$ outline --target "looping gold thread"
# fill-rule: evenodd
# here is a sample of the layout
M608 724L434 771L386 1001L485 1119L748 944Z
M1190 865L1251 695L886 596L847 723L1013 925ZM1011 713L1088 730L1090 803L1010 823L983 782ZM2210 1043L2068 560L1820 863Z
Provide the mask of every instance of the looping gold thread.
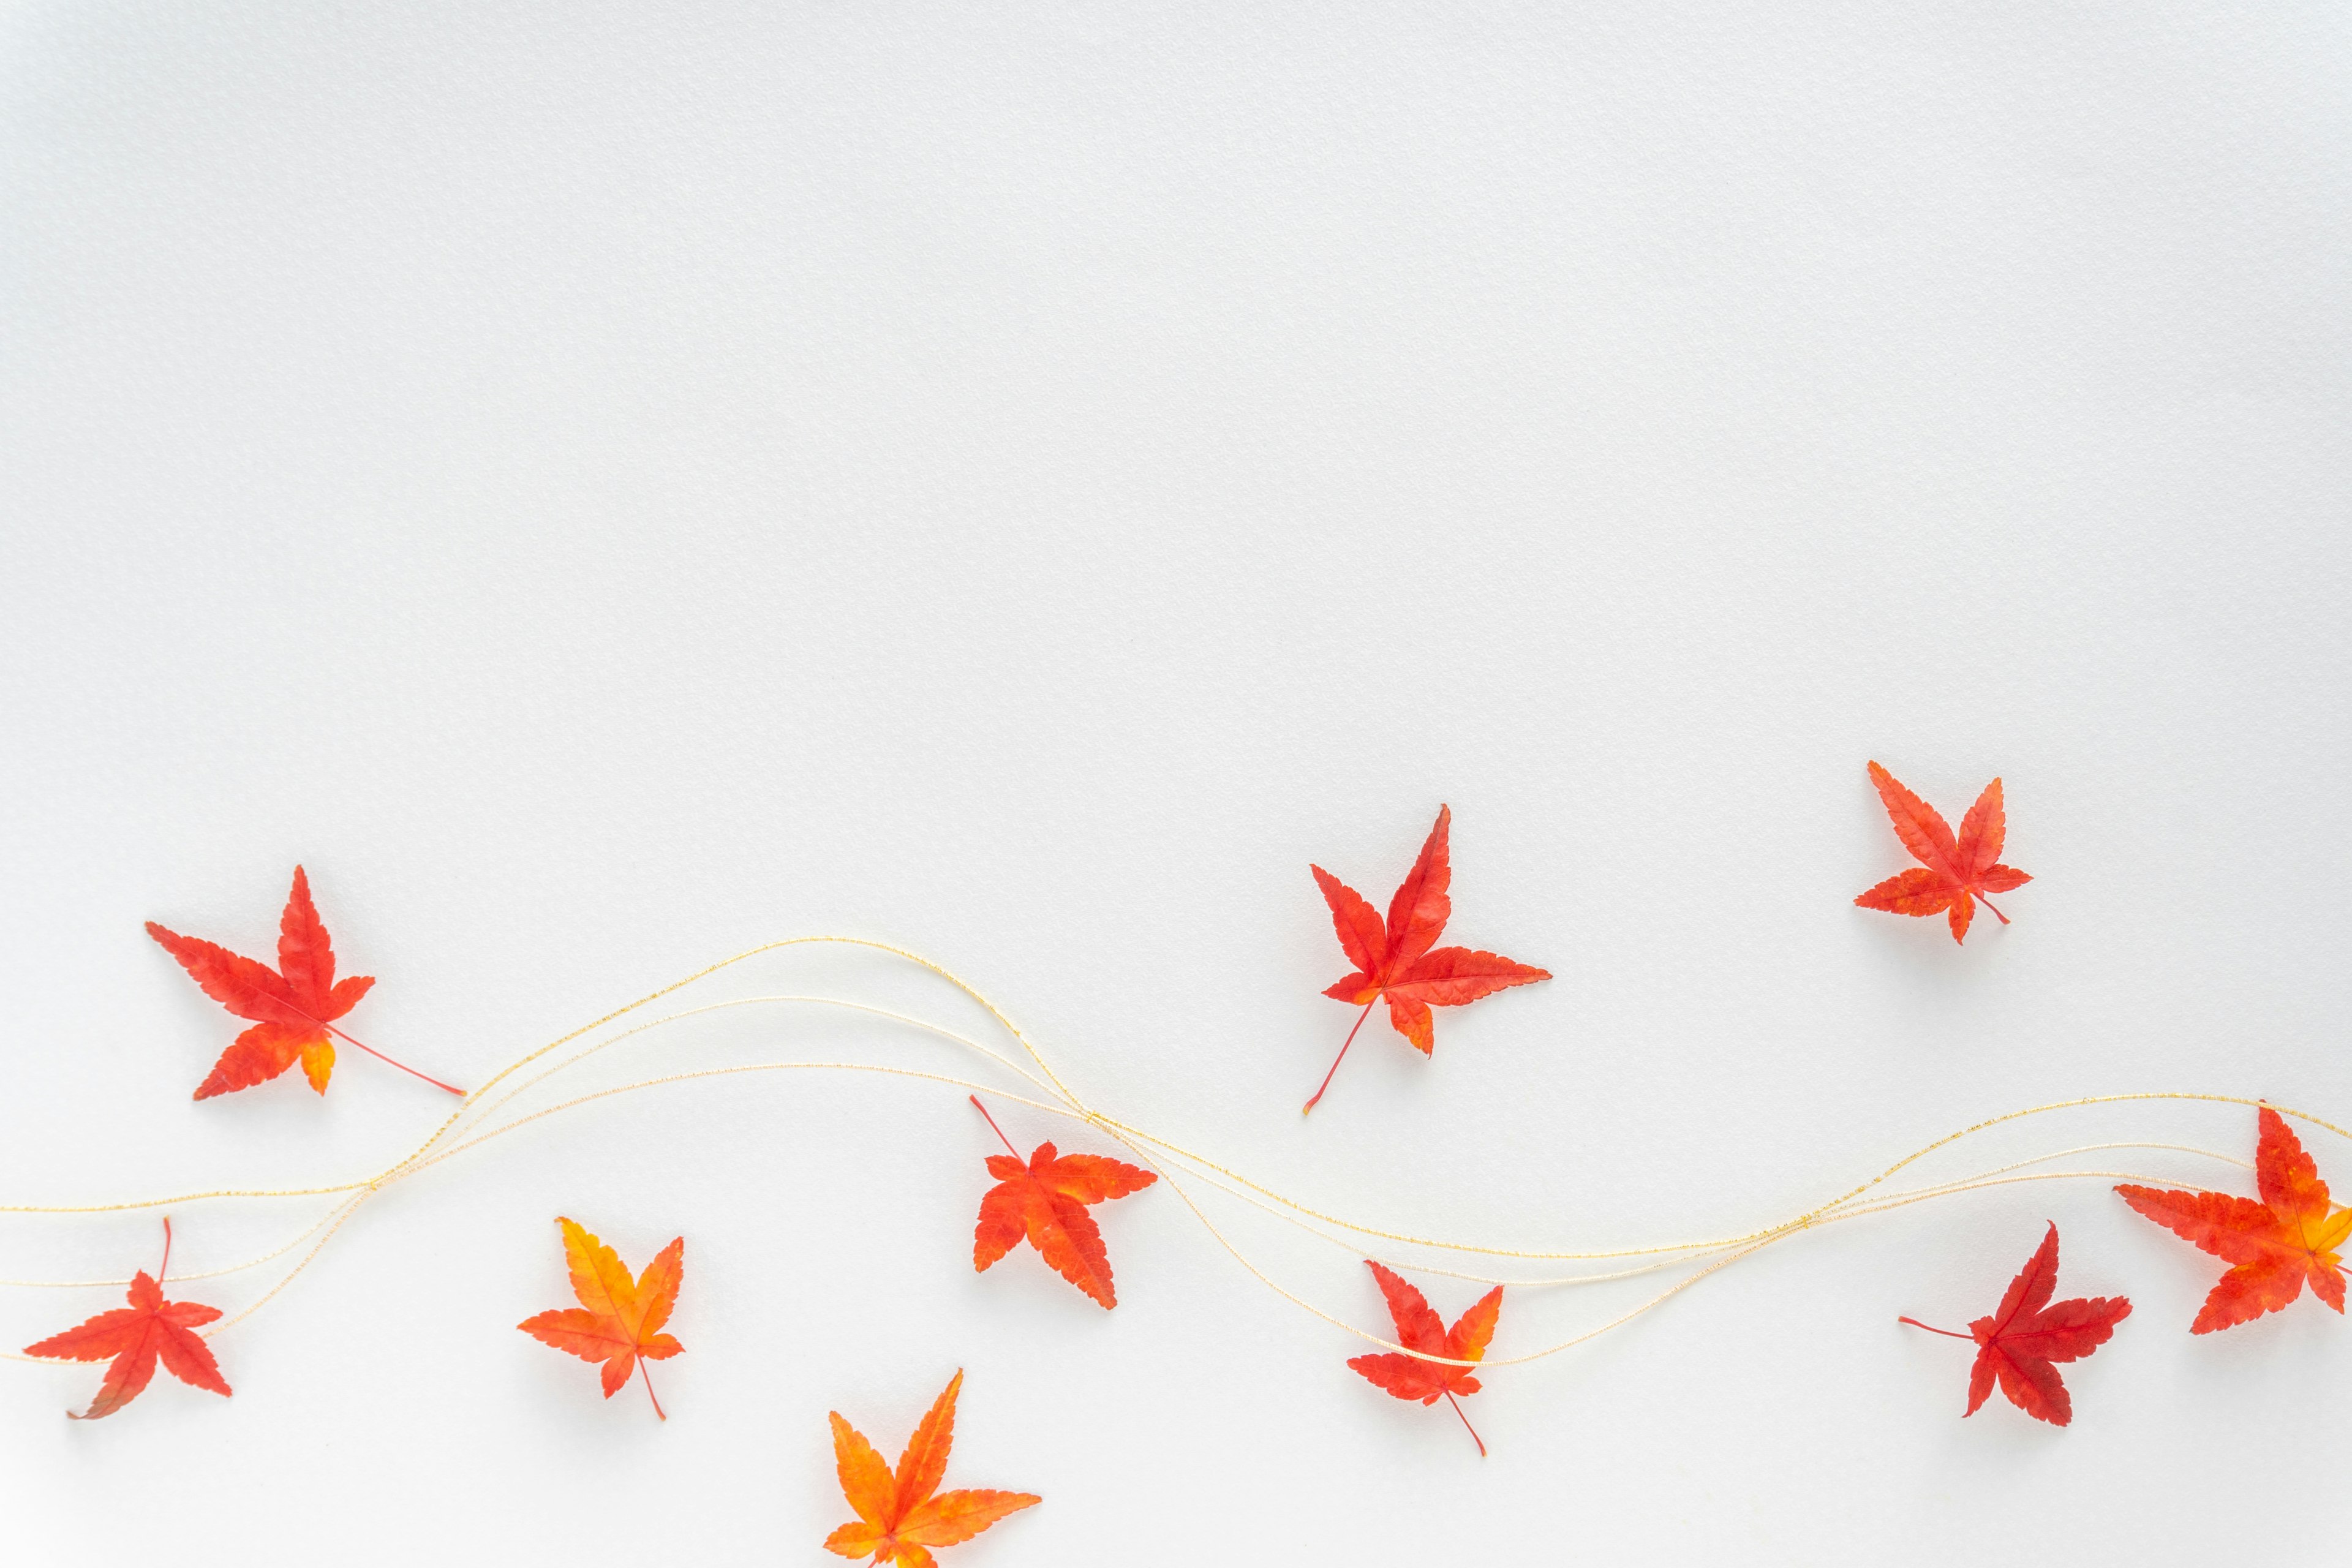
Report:
M1190 1149L1117 1120L1087 1105L1053 1069L1036 1046L990 998L941 965L895 944L853 937L818 934L768 942L697 971L518 1058L473 1091L416 1148L370 1177L330 1185L277 1189L222 1189L101 1205L0 1206L0 1214L85 1215L173 1206L219 1199L341 1198L310 1229L260 1259L181 1279L213 1278L268 1263L316 1234L317 1239L288 1272L241 1311L205 1331L215 1334L248 1319L301 1274L366 1201L394 1183L556 1113L648 1088L742 1074L792 1070L868 1071L980 1092L1096 1127L1159 1173L1222 1247L1268 1289L1359 1339L1433 1363L1490 1368L1520 1364L1559 1353L1633 1321L1740 1258L1798 1232L1938 1198L2020 1182L2080 1179L2161 1180L2122 1172L2076 1171L2013 1173L2029 1165L2105 1147L2168 1149L2243 1165L2246 1162L2183 1144L2101 1143L2038 1156L1971 1177L1862 1201L1896 1173L1961 1139L2011 1121L2063 1110L2153 1100L2255 1106L2266 1101L2210 1093L2152 1092L2081 1097L1990 1117L1921 1148L1840 1195L1778 1224L1739 1235L1700 1241L1580 1251L1509 1248L1398 1233L1342 1219L1275 1192ZM1645 1258L1656 1260L1614 1273L1487 1282L1527 1288L1598 1283L1704 1260L1704 1266L1620 1316L1559 1343L1513 1357L1469 1363L1418 1351L1355 1327L1287 1289L1259 1268L1202 1210L1169 1163L1181 1163L1192 1177L1352 1253L1360 1249L1350 1237L1373 1238L1450 1254L1541 1261L1589 1261ZM756 1004L804 1004L851 1009L922 1030L971 1049L1060 1103L937 1073L855 1062L773 1062L676 1073L575 1097L491 1127L485 1124L512 1100L617 1042L697 1014ZM1035 1072L974 1039L920 1018L841 998L802 995L763 996L719 1002L647 1020L589 1046L491 1100L491 1090L552 1052L709 976L766 952L818 942L851 946L889 954L938 976L976 1004L1024 1053ZM2273 1105L2282 1114L2352 1141L2352 1131L2307 1112ZM125 1282L0 1280L0 1286L68 1288ZM1488 1278L1413 1262L1396 1266L1471 1280Z

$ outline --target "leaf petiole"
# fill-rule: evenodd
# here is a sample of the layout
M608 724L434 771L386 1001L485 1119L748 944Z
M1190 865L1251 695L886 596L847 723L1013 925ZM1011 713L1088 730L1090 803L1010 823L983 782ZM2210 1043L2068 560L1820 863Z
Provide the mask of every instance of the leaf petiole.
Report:
M1453 1392L1448 1390L1445 1396L1462 1420L1465 1427L1473 1437L1482 1458L1487 1457L1487 1452L1481 1438L1468 1421L1466 1415Z
M1339 1053L1315 1094L1302 1108L1302 1115L1309 1114L1323 1096L1357 1034L1380 999L1377 995L1368 1004L1350 1030Z
M642 1376L657 1417L666 1422L667 1417L652 1387L649 1365L641 1355L637 1362L637 1369Z
M982 1103L979 1100L975 1093L967 1097L981 1112L1004 1144L1012 1157L1019 1161L1022 1157Z
M1908 1324L1930 1332L1967 1340L1974 1340L1975 1335L1938 1329L1906 1316L1900 1316L1897 1322Z

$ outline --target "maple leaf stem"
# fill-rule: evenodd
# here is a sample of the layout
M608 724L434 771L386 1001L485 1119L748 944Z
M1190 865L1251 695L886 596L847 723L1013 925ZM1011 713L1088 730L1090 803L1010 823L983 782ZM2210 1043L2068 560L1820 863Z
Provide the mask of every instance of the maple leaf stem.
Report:
M463 1097L465 1091L412 1068L359 1041L331 1024L321 1023L321 1026L347 1043L404 1072L408 1073L447 1092Z
M1377 994L1372 1002L1367 1004L1349 1034L1334 1061L1315 1094L1302 1108L1302 1115L1309 1113L1323 1096L1353 1040L1379 999Z
M2011 923L2008 917L2004 915L1979 891L1973 896L2003 924Z
M1018 1152L974 1093L967 1098L979 1110L1015 1160L1022 1159Z
M1906 1316L1898 1317L1898 1322L1908 1324L1930 1332L1967 1340L1974 1340L1973 1335L1936 1328Z
M642 1357L637 1362L637 1369L643 1378L657 1418L666 1422L666 1415L661 1406L651 1383L649 1367Z
M156 1277L159 1288L167 1276L168 1265L173 1237L170 1219L167 1215L163 1219L165 1242L163 1258Z
M1449 1389L1446 1393L1446 1397L1474 1439L1482 1458L1487 1457L1487 1451L1481 1438L1468 1421L1466 1415L1454 1394Z

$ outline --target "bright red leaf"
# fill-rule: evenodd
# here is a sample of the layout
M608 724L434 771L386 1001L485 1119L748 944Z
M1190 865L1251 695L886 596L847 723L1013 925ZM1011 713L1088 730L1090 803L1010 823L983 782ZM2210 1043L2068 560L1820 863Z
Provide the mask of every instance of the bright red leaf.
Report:
M334 1026L374 984L373 977L358 976L335 981L335 961L329 935L314 906L304 870L298 865L280 923L278 967L275 970L208 942L180 935L153 921L146 923L147 933L175 958L208 995L239 1017L254 1022L222 1054L194 1096L197 1100L251 1087L278 1077L299 1058L313 1089L323 1096L336 1058L331 1035L454 1094L463 1092L382 1055Z
M1998 863L2006 835L2001 781L1994 778L1967 814L1957 839L1942 816L1874 761L1868 763L1869 773L1903 845L1923 866L1891 877L1855 898L1858 906L1919 918L1946 912L1956 942L1963 941L1971 921L1975 902L1981 901L2005 924L2009 920L1983 896L1988 892L2007 892L2032 879L2026 873Z
M1356 1034L1376 1003L1386 998L1392 1026L1426 1057L1433 1052L1433 1006L1465 1005L1501 989L1550 978L1549 972L1486 952L1459 947L1433 949L1450 916L1449 809L1443 806L1416 862L1391 899L1385 923L1360 895L1317 865L1309 868L1329 907L1337 937L1355 971L1326 990L1325 994L1364 1008L1325 1079L1304 1109L1309 1112L1326 1091Z
M2345 1311L2346 1284L2338 1251L2352 1234L2352 1208L2335 1207L2312 1160L2283 1117L2266 1105L2259 1110L2256 1178L2261 1202L2209 1191L2164 1190L2126 1184L2115 1189L2137 1212L2233 1266L2216 1282L2190 1327L2199 1335L2242 1323L2293 1302L2307 1281L2315 1296L2340 1314Z
M672 1312L682 1279L682 1237L673 1239L635 1279L613 1249L569 1218L559 1218L571 1280L581 1308L542 1311L517 1326L546 1344L587 1361L602 1363L602 1387L609 1400L644 1363L676 1356L684 1347L663 1329ZM667 1420L646 1371L645 1381L657 1417Z
M1495 1287L1463 1312L1449 1331L1419 1289L1374 1260L1366 1260L1381 1288L1395 1328L1396 1342L1410 1350L1458 1362L1481 1362L1497 1323L1503 1287ZM1432 1405L1443 1395L1454 1405L1484 1458L1486 1451L1456 1398L1477 1393L1481 1386L1471 1367L1422 1359L1417 1356L1393 1352L1351 1357L1347 1365L1395 1397Z
M2071 1397L2053 1363L2084 1359L2110 1338L2116 1325L2131 1313L2131 1303L2125 1298L2076 1299L2053 1303L2058 1268L2058 1233L2052 1223L2042 1242L2013 1280L1994 1313L1972 1321L1969 1336L1935 1328L1906 1316L1897 1321L1937 1333L1975 1340L1979 1348L1971 1371L1967 1416L1982 1406L1996 1380L2011 1402L2032 1416L2063 1427L2071 1422Z
M163 1261L155 1278L138 1271L128 1289L130 1306L100 1313L76 1327L26 1347L24 1355L85 1362L111 1360L93 1404L75 1419L100 1419L127 1405L147 1386L159 1362L182 1382L227 1396L231 1392L207 1343L193 1330L221 1318L220 1310L206 1305L165 1300L160 1281L167 1271L172 1234L166 1218Z
M989 1489L957 1490L938 1494L952 1444L955 1409L963 1373L959 1370L911 1436L893 1473L869 1442L837 1413L830 1413L839 1482L858 1520L835 1529L824 1543L827 1550L852 1559L871 1555L876 1565L898 1563L906 1568L932 1568L931 1549L956 1544L971 1538L1010 1514L1041 1502L1037 1495Z
M1040 1143L1025 1164L998 1127L1008 1154L986 1156L986 1169L999 1183L982 1194L975 1233L974 1267L983 1272L1025 1237L1055 1270L1107 1310L1117 1304L1106 1244L1087 1205L1131 1194L1157 1180L1154 1173L1107 1157L1082 1154L1060 1155L1051 1142ZM974 1095L971 1100L995 1129L993 1119Z

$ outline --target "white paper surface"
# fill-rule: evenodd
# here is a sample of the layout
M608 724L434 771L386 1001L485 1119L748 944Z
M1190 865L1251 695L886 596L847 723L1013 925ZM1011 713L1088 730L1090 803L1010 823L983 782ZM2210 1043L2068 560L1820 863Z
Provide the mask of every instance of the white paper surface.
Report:
M774 937L842 931L919 948L997 997L1092 1104L1349 1218L1519 1247L1612 1247L1740 1231L1798 1213L1961 1124L2067 1096L2143 1089L2256 1094L2350 1120L2347 864L2347 28L2335 8L1921 6L929 9L26 5L0 23L0 974L7 1003L0 1201L70 1203L364 1176L423 1139L447 1100L348 1049L323 1102L294 1079L198 1106L187 1095L236 1026L141 934L145 919L267 955L292 865L307 865L347 972L379 975L352 1032L460 1083L711 961ZM0 1556L23 1563L814 1563L842 1505L824 1417L838 1408L891 1454L956 1366L969 1373L950 1482L1045 1494L948 1563L2190 1561L2241 1550L2319 1562L2335 1542L2352 1328L2312 1301L2219 1337L2184 1331L2218 1268L2087 1181L2009 1187L1821 1232L1758 1256L1593 1345L1488 1379L1483 1463L1449 1412L1391 1401L1343 1366L1362 1347L1252 1280L1163 1186L1102 1209L1122 1301L1106 1315L1023 1253L976 1277L967 1249L991 1135L957 1090L898 1079L773 1073L674 1085L567 1113L383 1193L281 1297L218 1341L232 1401L161 1382L117 1418L74 1425L98 1372L0 1363ZM1441 1015L1429 1063L1374 1020L1311 1121L1297 1114L1350 1020L1310 859L1385 904L1441 801L1455 810L1455 940L1549 966L1557 980ZM2135 1314L2069 1382L2074 1426L1962 1408L1969 1348L1897 1327L1986 1312L2053 1218L2065 1295L2128 1293ZM667 1426L511 1325L566 1303L553 1216L596 1228L635 1263L687 1237ZM2026 886L1969 938L1851 907L1904 860L1863 774L1874 755L1954 816L2000 773ZM733 1062L846 1058L962 1074L954 1047L799 1005L710 1016L615 1047L583 1089ZM0 1277L90 1279L152 1267L161 1228L146 1215L0 1221ZM2053 1117L1950 1169L2135 1136L2251 1152L2250 1110L2159 1106ZM711 995L819 992L973 1018L881 961L795 952L745 966ZM1244 1224L1233 1236L1290 1289L1369 1329L1380 1303L1353 1255ZM181 1205L174 1272L233 1263L292 1237L318 1207ZM1563 1339L1635 1299L1511 1293L1496 1354ZM0 1289L0 1346L17 1347L119 1300L114 1292ZM1105 1146L1032 1111L999 1107L1014 1138ZM2352 1191L2352 1143L2312 1134L2323 1173ZM269 1269L188 1289L237 1310ZM2123 1169L2199 1175L2186 1157L2115 1153ZM1478 1287L1424 1280L1449 1319Z

